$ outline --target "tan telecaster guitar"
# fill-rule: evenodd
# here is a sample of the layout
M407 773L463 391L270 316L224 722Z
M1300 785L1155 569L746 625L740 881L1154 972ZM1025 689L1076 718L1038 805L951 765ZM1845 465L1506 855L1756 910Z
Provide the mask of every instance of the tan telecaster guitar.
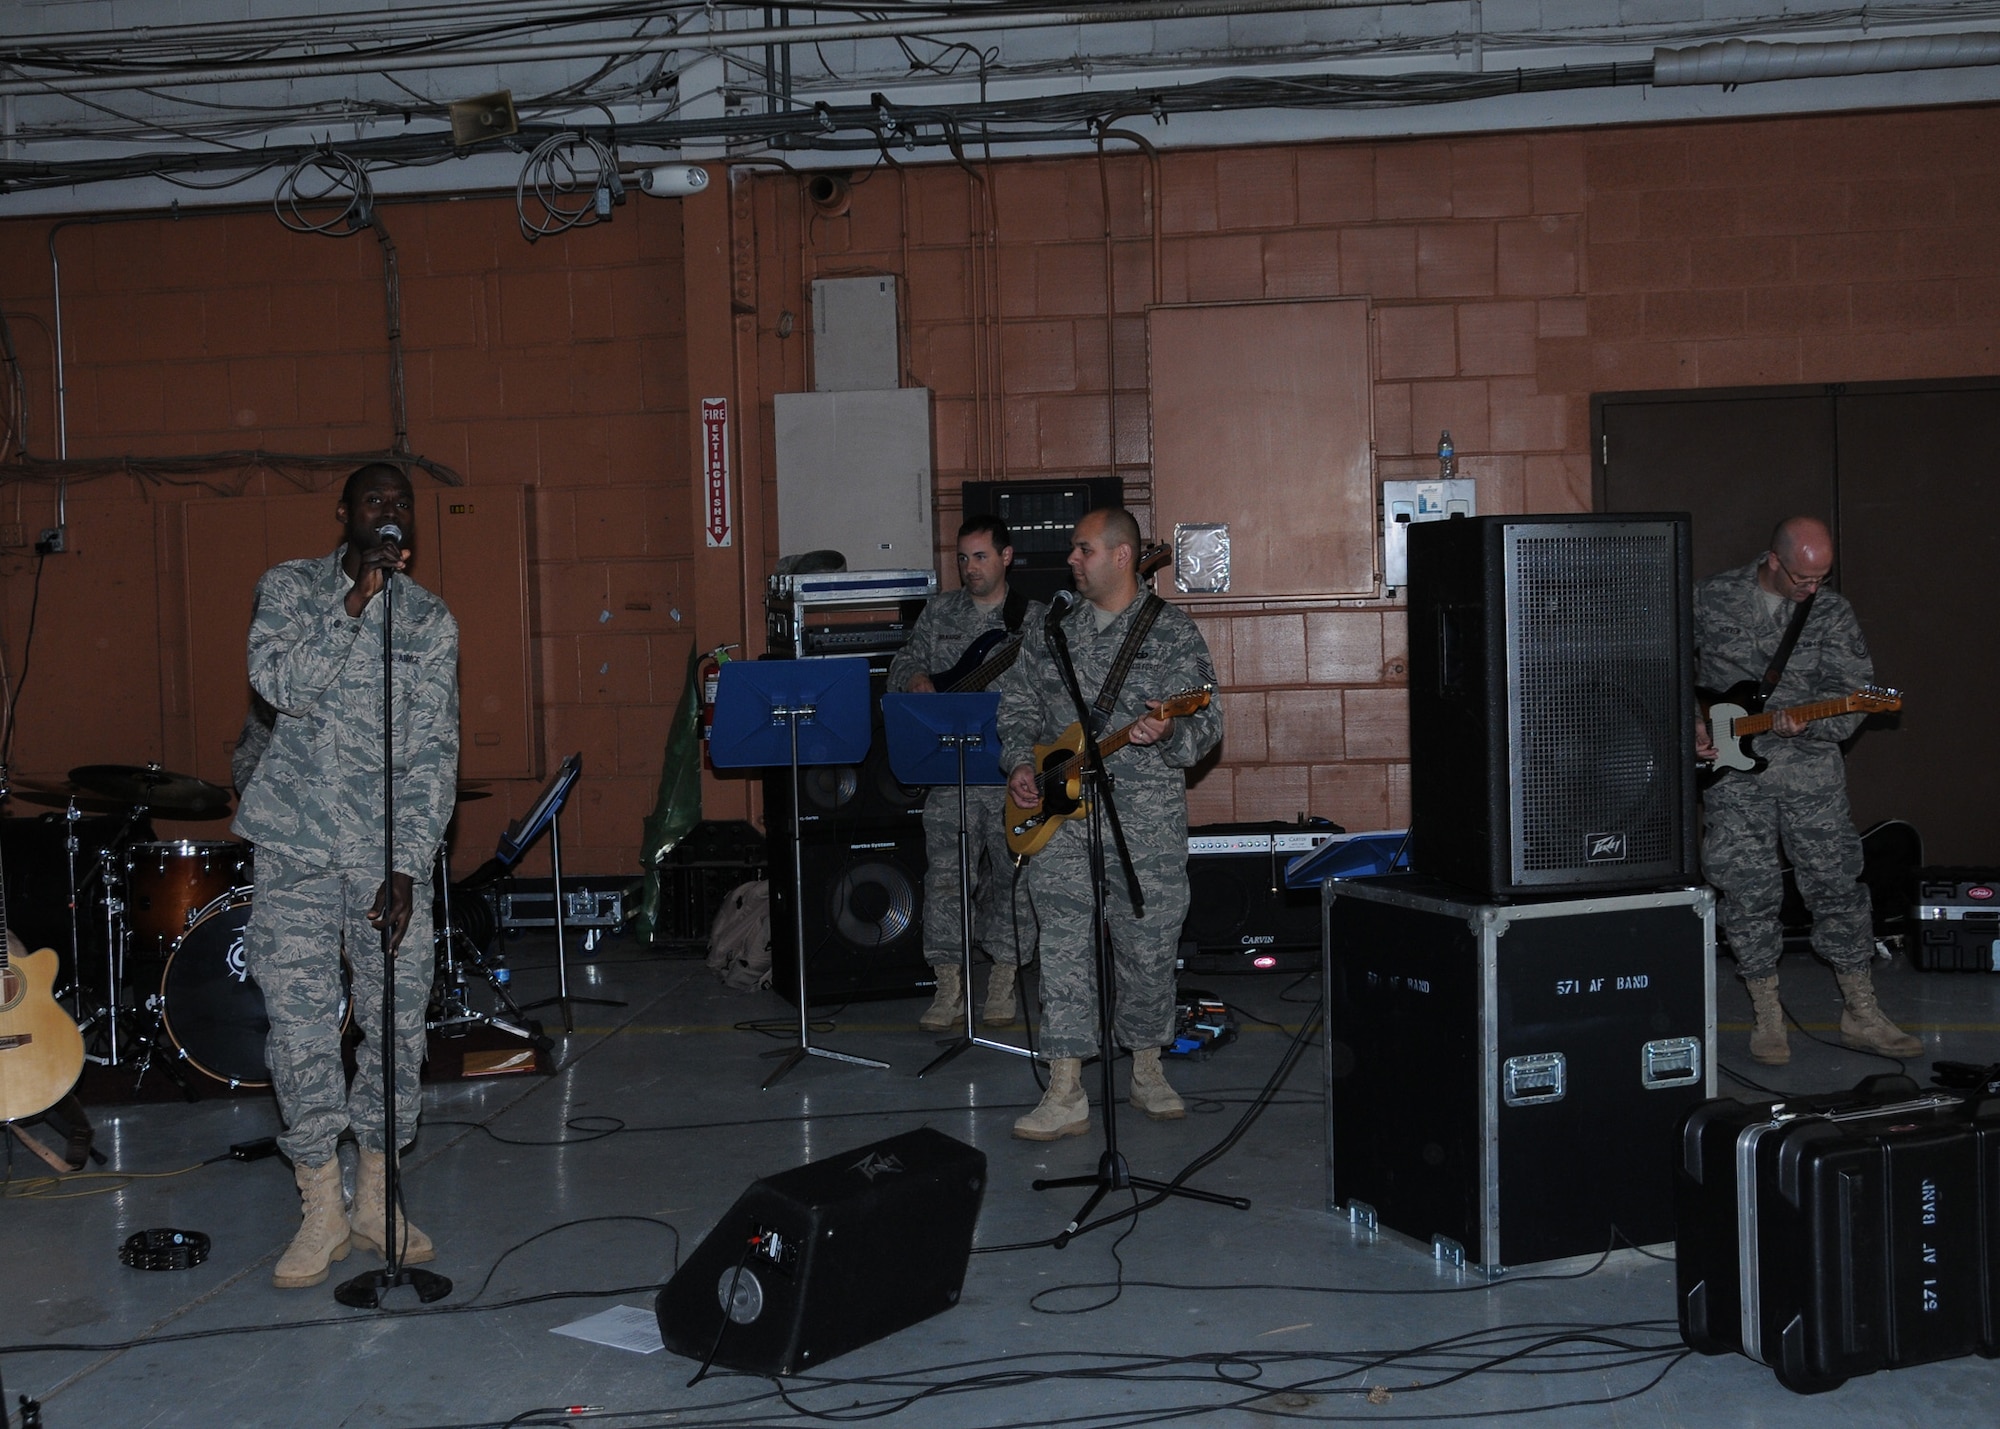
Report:
M85 1047L77 1025L52 995L59 957L51 948L25 954L21 941L9 930L0 941L0 1121L12 1121L36 1115L58 1102L74 1085L84 1066ZM0 870L0 930L5 930L4 870Z
M1009 793L1006 802L1006 842L1017 859L1026 859L1041 851L1066 820L1088 812L1088 805L1080 796L1084 761L1081 725L1074 723L1053 743L1035 746L1034 755L1041 800L1037 806L1024 810ZM1163 702L1157 714L1164 718L1177 718L1197 712L1209 705L1213 692L1206 687L1180 693ZM1135 721L1098 740L1099 749L1106 758L1129 743Z
M1697 688L1697 704L1703 718L1709 723L1717 755L1701 767L1699 775L1703 788L1733 771L1758 772L1768 766L1768 759L1757 753L1751 740L1771 729L1777 712L1764 709L1753 682L1744 681L1721 693ZM1885 713L1900 710L1903 696L1900 690L1870 684L1857 691L1841 697L1794 706L1781 711L1802 723L1853 713Z

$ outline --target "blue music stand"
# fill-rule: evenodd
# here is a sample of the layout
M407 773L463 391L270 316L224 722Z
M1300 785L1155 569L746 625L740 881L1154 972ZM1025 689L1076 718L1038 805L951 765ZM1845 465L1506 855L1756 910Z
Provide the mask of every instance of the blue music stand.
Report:
M806 765L857 764L866 756L870 741L868 662L858 657L726 662L719 671L715 721L710 741L710 757L716 768L789 766L791 780L794 941L799 1019L798 1043L762 1085L767 1090L803 1060L811 1056L886 1070L888 1063L811 1045L806 984L802 839L800 832L800 768Z
M917 1074L921 1078L974 1045L1032 1059L1036 1054L1031 1049L977 1035L973 1007L971 842L968 821L967 786L1005 784L999 763L1000 743L997 731L998 692L887 694L882 703L892 773L905 785L957 785L958 795L958 850L961 952L965 1001L965 1032L943 1043L944 1051Z

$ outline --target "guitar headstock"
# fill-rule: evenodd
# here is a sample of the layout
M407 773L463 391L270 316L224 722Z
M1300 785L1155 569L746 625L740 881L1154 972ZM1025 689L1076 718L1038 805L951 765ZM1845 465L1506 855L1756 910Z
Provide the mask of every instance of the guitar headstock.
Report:
M1854 712L1885 713L1901 710L1903 699L1903 691L1894 688L1870 684L1850 696L1848 702Z
M1213 687L1204 686L1186 690L1163 701L1158 712L1161 718L1177 718L1194 713L1206 707L1211 702Z
M1138 559L1137 574L1140 579L1146 579L1171 562L1173 555L1173 547L1168 542L1155 542L1142 546Z

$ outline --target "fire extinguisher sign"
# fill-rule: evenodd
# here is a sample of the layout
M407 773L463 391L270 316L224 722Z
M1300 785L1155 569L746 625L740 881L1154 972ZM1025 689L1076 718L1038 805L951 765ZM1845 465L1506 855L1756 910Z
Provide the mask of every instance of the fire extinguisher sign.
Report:
M701 399L701 421L703 441L703 470L706 505L705 530L708 548L729 547L734 543L729 490L728 447L728 399L719 397Z

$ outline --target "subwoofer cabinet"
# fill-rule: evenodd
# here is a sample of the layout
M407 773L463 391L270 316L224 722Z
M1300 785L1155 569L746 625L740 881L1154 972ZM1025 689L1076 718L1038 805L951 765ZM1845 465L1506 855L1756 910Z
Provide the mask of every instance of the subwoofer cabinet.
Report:
M834 837L809 833L803 846L806 997L811 1005L928 994L935 986L935 976L923 955L922 898L926 856L922 823L914 818L900 825L846 826ZM797 1000L797 943L790 839L771 839L773 988L789 1001Z
M1328 1207L1362 1224L1385 1227L1430 1243L1439 1256L1495 1270L1673 1238L1676 1127L1693 1106L1714 1094L1713 894L1704 888L1499 905L1419 874L1328 881L1323 885Z
M1497 896L1664 887L1697 881L1690 525L1686 515L1582 515L1461 518L1413 525L1408 533L1413 868L1484 894Z

